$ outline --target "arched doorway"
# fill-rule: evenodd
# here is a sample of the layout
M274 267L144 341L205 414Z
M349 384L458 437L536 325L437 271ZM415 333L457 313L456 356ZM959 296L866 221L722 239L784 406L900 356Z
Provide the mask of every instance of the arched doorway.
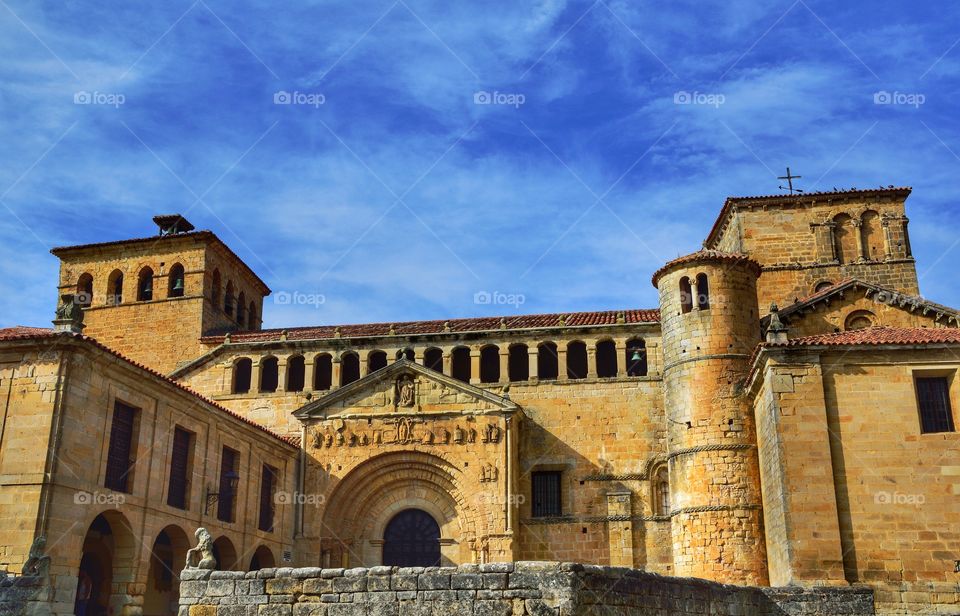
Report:
M90 525L84 539L78 575L77 593L75 597L75 613L90 616L104 616L122 611L127 597L127 586L132 582L134 542L129 523L123 515L116 511L107 511L96 516Z
M168 526L157 535L149 556L149 564L144 597L143 612L144 616L172 616L177 614L179 598L179 573L183 568L190 543L185 532L177 526Z
M270 549L263 545L261 545L256 550L250 562L249 571L256 571L265 568L271 568L275 567L275 559Z
M440 566L440 527L433 517L419 509L407 509L394 516L388 524L384 534L383 557L383 566Z

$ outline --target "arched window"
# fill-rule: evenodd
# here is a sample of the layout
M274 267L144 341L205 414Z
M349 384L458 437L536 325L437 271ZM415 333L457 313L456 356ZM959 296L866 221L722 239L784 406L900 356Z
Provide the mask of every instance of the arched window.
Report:
M287 381L285 391L297 392L302 391L305 385L305 361L303 356L299 355L295 355L288 358L287 362L286 375Z
M360 376L359 356L355 353L349 352L341 355L341 381L340 385L344 386L355 381L359 380Z
M415 361L415 351L411 348L406 348L397 351L396 356L396 360L402 359L406 359L410 361Z
M93 291L93 279L92 275L88 273L84 273L79 277L76 290L77 298L77 303L85 307L92 305Z
M841 264L855 262L857 258L857 252L856 239L851 217L846 214L839 214L832 220L835 224L834 230L834 240L836 260Z
M552 342L543 342L538 347L538 378L541 380L553 380L558 378L558 358L557 345Z
M424 366L429 369L442 373L443 371L443 352L441 348L427 348L424 354Z
M114 269L108 278L106 298L107 305L120 305L123 300L123 294L124 274L118 269Z
M697 286L697 302L699 310L707 310L710 308L709 287L707 274L701 273L696 276Z
M529 359L528 346L525 344L514 344L509 347L508 352L508 374L510 382L529 381Z
M596 350L597 376L601 378L617 377L618 365L616 347L614 342L610 340L605 340L597 343Z
M379 350L369 352L368 359L368 373L371 373L375 371L387 367L387 357L386 352Z
M221 275L218 269L215 269L213 273L210 294L210 298L214 306L219 306L220 302L222 287Z
M480 379L481 383L494 383L499 382L500 378L499 348L494 345L489 345L481 348L480 363Z
M582 379L586 378L588 371L587 349L585 343L580 341L574 341L567 344L567 375L569 379Z
M279 383L279 376L278 359L275 357L269 356L262 359L260 363L260 375L259 392L273 392L277 391Z
M670 514L670 496L668 472L666 465L660 467L654 472L652 485L653 491L653 509L654 515L661 516L665 516Z
M644 340L635 338L628 341L626 347L625 365L627 366L627 376L635 377L646 376L648 371L647 353Z
M874 326L876 322L876 316L873 312L866 310L857 310L848 315L845 321L845 330L850 331L864 329Z
M818 293L834 285L834 283L830 281L822 281L817 283L814 289L814 293Z
M238 323L242 328L246 321L246 300L245 293L241 291L239 295L237 300L236 311L236 319Z
M245 393L249 392L251 386L252 360L248 358L241 358L235 362L233 372L233 380L232 393Z
M225 314L232 317L234 313L235 304L234 289L232 281L227 283L223 307Z
M465 383L469 383L471 379L471 358L470 349L466 347L458 347L452 350L451 359L451 375L452 377Z
M249 304L247 318L248 322L247 325L247 329L251 330L255 330L259 328L259 323L257 317L257 310L256 303L252 300Z
M314 382L313 386L316 391L325 391L331 389L332 383L332 357L328 354L324 353L316 356L314 362Z
M185 293L185 274L184 267L178 263L171 267L168 278L168 298L174 298L183 297Z
M693 296L691 283L689 278L685 276L681 279L679 283L680 297L682 313L685 314L691 312L693 305Z
M138 301L151 301L153 298L153 290L154 274L152 269L148 266L141 270L138 277L137 298Z
M867 210L861 217L861 224L860 231L865 255L867 259L877 261L882 260L886 255L885 245L881 221L879 214L875 211L871 210Z

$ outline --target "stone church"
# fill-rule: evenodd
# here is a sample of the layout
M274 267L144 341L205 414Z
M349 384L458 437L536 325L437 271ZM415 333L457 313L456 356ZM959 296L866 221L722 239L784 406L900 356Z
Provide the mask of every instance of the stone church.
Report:
M750 586L871 587L879 613L960 613L960 438L956 431L960 386L960 312L921 297L905 207L910 188L727 198L700 251L668 262L651 276L660 305L592 312L262 329L268 285L219 238L176 215L155 217L159 235L52 249L61 264L54 328L16 327L0 331L0 570L43 576L46 613L70 614L83 602L89 614L176 614L179 573L198 526L210 530L219 569L242 571L276 567L429 566L528 560L577 561Z

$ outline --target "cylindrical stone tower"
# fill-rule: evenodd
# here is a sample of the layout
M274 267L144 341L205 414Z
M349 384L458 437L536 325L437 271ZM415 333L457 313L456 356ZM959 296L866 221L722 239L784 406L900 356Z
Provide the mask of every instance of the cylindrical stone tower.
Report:
M761 266L744 255L704 250L670 262L654 274L653 282L659 291L662 328L663 370L668 442L674 575L704 578L718 582L747 585L767 585L768 581L755 425L751 407L741 395L741 387L749 369L749 359L760 339L760 319L757 313L757 281Z

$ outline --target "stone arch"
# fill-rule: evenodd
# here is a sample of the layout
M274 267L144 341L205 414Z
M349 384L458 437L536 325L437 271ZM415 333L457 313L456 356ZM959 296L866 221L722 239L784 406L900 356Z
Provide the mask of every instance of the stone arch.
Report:
M286 371L286 383L283 390L290 392L296 392L303 391L305 384L305 357L301 354L293 354L287 358Z
M618 361L616 344L612 338L605 337L597 340L595 347L596 369L598 378L611 378L618 376Z
M863 329L877 325L878 323L876 314L868 310L854 310L844 319L844 330L849 331Z
M225 571L236 570L237 566L237 551L232 541L226 535L222 535L214 541L213 546L214 555L217 561L217 569Z
M538 367L538 378L542 380L554 380L558 378L559 374L559 361L558 348L557 344L551 341L544 341L537 345L538 355L537 363Z
M181 263L177 262L170 269L168 276L167 297L172 298L183 297L185 294L185 271L184 267Z
M240 357L235 360L233 365L232 374L231 393L247 393L251 390L252 368L252 359L245 357Z
M451 376L456 379L466 383L470 382L472 377L471 354L469 347L463 346L457 346L451 352Z
M313 389L317 391L325 391L331 389L332 385L332 356L328 353L320 353L314 356L314 378Z
M500 368L499 347L492 344L484 345L480 350L480 383L498 383L501 379Z
M457 564L464 561L462 548L470 539L495 531L486 525L496 518L495 512L486 510L486 505L467 495L462 488L462 475L458 465L442 456L418 451L384 453L357 466L341 480L330 495L323 517L323 527L329 535L324 538L323 549L331 553L330 561L338 566L344 562L342 555L347 554L346 562L351 566L374 566L380 564L383 534L389 521L400 511L411 508L420 509L433 516L441 528L443 564Z
M882 224L879 213L875 210L867 209L860 215L860 231L864 257L868 260L877 261L882 260L886 255L886 249Z
M424 366L429 369L433 370L437 372L443 373L443 350L438 347L430 347L425 350L424 355Z
M259 363L260 369L258 388L258 392L276 392L279 387L279 361L277 357L273 355L268 355L260 359Z
M179 600L179 573L184 567L187 551L191 546L187 533L177 525L169 525L158 533L150 550L144 552L146 561L141 567L141 571L146 572L144 598L144 614L172 616L177 615L177 604Z
M138 273L138 280L136 297L138 301L150 301L153 299L154 287L154 270L149 266L144 266Z
M128 600L128 586L134 583L135 559L137 543L130 523L120 511L108 510L100 513L93 518L84 536L78 573L78 587L88 579L90 590L87 608L87 613L95 613L99 610L105 613L121 613Z
M343 352L340 357L340 386L344 386L360 379L360 362L358 352L348 350Z
M123 297L124 273L119 269L115 269L108 275L106 294L106 305L118 305L122 303Z
M585 379L588 374L588 356L586 343L581 340L572 340L567 343L567 379Z
M276 560L271 550L266 545L260 545L255 551L250 562L249 571L254 571L265 568L272 568L276 566Z
M77 302L82 306L87 307L91 305L93 300L93 294L94 280L92 274L85 272L79 276L76 289Z
M508 350L508 378L510 382L528 381L530 376L529 371L529 349L527 344L523 343L514 343L509 345Z
M379 349L369 351L367 358L368 363L367 368L368 374L387 367L388 364L386 352Z

